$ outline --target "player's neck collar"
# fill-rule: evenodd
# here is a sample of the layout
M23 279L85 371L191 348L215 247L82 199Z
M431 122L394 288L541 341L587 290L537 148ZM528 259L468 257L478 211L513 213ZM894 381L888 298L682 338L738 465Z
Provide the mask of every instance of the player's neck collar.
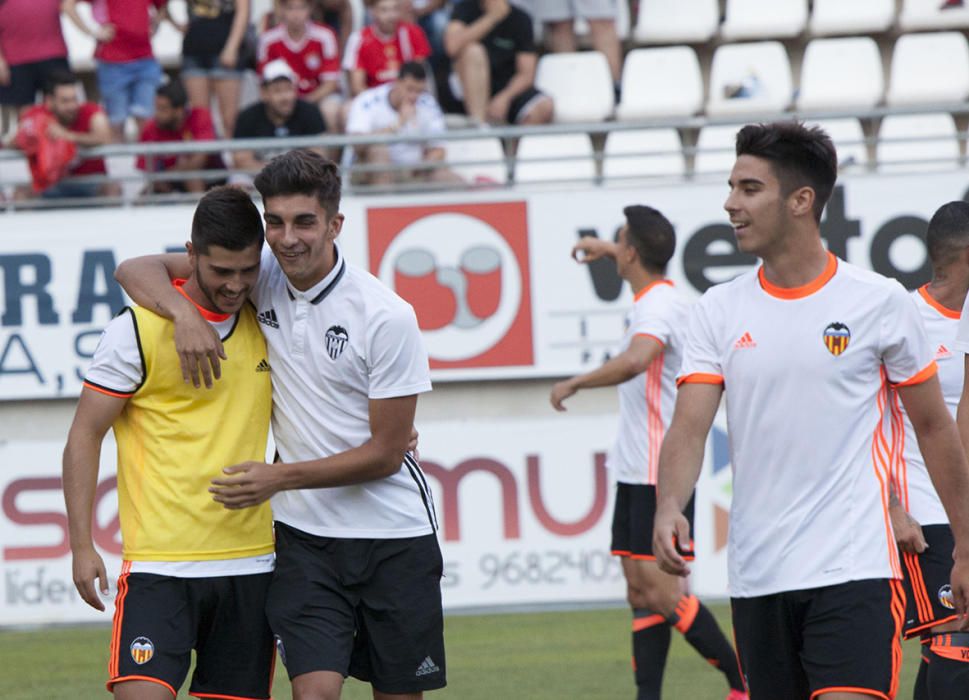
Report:
M821 274L813 280L804 285L796 287L781 287L770 282L766 277L763 264L758 270L757 274L761 287L770 295L779 299L792 300L807 297L823 288L836 274L838 267L838 259L829 251L827 255L827 263Z

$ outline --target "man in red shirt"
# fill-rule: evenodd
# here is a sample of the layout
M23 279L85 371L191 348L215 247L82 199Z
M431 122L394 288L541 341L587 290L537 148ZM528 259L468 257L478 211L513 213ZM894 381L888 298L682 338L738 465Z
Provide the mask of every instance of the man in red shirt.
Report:
M401 64L412 61L421 62L431 56L431 47L422 29L414 23L402 22L401 0L376 0L371 7L372 24L351 35L345 51L343 66L348 72L351 95L355 96L367 89L396 80Z
M167 17L167 0L90 0L97 24L92 28L81 18L76 9L77 0L64 0L63 10L81 31L98 41L94 56L97 62L97 76L100 95L116 138L122 140L125 120L130 116L135 119L139 132L153 115L155 89L161 81L162 71L152 52L151 40L152 30L159 20Z
M37 93L43 89L48 78L53 72L68 70L67 49L60 27L60 0L4 0L0 5L0 107L9 107L11 112L34 103ZM0 134L4 129L4 124L0 121Z
M94 147L110 143L112 138L108 120L99 106L91 102L81 102L76 76L66 71L61 71L51 75L44 87L44 108L54 118L48 127L47 136L52 139L62 139L70 141L81 147ZM107 196L120 196L120 187L114 183L73 182L69 180L62 180L44 190L40 195L45 199ZM95 175L107 175L104 159L100 157L88 158L77 156L67 171L67 178ZM15 191L15 198L24 200L34 194L29 186Z
M210 112L203 107L189 107L185 87L176 79L157 88L155 99L155 117L146 124L139 139L143 143L198 141L215 140L215 131ZM219 153L186 153L177 155L142 155L137 158L137 168L147 172L167 172L211 170L224 170L225 166ZM224 183L202 178L189 178L184 180L157 180L149 182L146 187L146 192L153 193L185 192L202 192L208 187Z
M311 3L307 0L283 0L280 4L280 23L265 32L259 39L258 57L260 73L269 62L282 58L296 74L299 98L318 106L324 118L328 133L343 133L340 55L339 44L336 34L326 25L311 20Z

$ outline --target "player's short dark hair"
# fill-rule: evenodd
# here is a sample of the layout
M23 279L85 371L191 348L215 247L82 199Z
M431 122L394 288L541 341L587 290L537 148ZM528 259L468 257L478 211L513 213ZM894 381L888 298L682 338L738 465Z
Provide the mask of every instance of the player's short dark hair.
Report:
M247 192L237 187L231 186L218 186L209 190L199 201L193 217L191 239L194 250L199 254L207 254L210 246L217 246L234 251L244 250L263 241L264 235L260 212Z
M624 208L623 212L627 219L626 237L629 244L633 246L642 265L649 270L665 273L667 265L675 250L675 234L673 226L665 216L654 208L643 205L631 205Z
M294 149L275 157L266 164L254 180L254 185L264 200L275 196L302 195L315 196L330 218L339 212L341 193L341 179L338 167L334 162L313 151L302 149Z
M749 155L765 159L769 162L785 196L805 185L815 191L814 214L816 221L820 222L823 210L833 190L837 175L837 154L829 135L819 127L809 127L797 121L779 121L767 124L752 124L742 127L736 136L736 156Z
M423 81L427 80L427 71L425 67L421 62L413 61L407 61L401 65L398 74L398 79L402 79L409 77L419 81Z
M65 85L73 86L77 84L78 80L75 74L67 70L60 69L49 74L44 83L43 90L44 97L53 96L57 88Z
M188 102L187 93L184 86L180 80L173 79L161 85L156 90L156 95L167 99L173 108L178 109L186 106Z
M966 250L969 245L969 202L961 201L953 201L941 206L933 215L928 225L926 236L926 243L929 257L933 265L937 267L946 265L952 262L958 254Z

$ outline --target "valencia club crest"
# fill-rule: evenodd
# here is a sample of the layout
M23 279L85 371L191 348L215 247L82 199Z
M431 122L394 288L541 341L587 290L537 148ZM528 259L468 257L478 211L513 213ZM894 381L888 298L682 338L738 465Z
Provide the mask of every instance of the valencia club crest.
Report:
M825 346L832 355L837 356L841 355L848 347L850 340L850 331L847 326L839 322L833 322L826 327L823 334L823 339Z

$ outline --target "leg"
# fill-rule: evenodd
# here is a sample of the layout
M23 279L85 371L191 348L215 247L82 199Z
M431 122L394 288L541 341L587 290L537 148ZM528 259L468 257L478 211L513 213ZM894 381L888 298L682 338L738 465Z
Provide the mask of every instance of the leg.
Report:
M423 696L423 693L398 694L391 694L383 693L373 689L373 696L374 700L422 700Z
M678 580L658 582L661 588L673 585L675 589L672 595L661 595L660 591L652 590L649 567L649 562L622 557L621 561L627 584L627 599L633 612L632 635L633 665L638 700L660 700L662 683L671 637L671 629L666 617L656 608L652 608L649 601L663 597L675 599L679 592L680 584ZM666 579L675 579L671 575Z
M554 115L554 103L551 97L539 94L531 104L526 105L525 111L516 119L514 123L525 125L538 125L550 123L553 119ZM515 99L512 108L514 110Z
M241 88L241 78L220 78L213 81L214 92L217 99L223 128L222 132L223 138L232 138L235 124L238 113Z
M344 680L341 674L329 671L318 671L300 675L291 679L293 695L294 700L339 700Z
M574 21L572 18L546 22L546 30L547 42L549 51L554 53L563 52L573 52L577 51L577 40L574 31Z
M175 696L170 689L164 686L153 682L133 680L116 684L113 688L113 694L116 700L171 700Z
M379 144L365 147L362 160L369 166L379 166L381 170L369 172L364 175L364 180L374 185L388 185L394 183L396 174L393 168L393 164L391 160L389 147L387 145Z
M925 697L934 700L957 700L969 697L969 633L954 633L953 634L933 635L931 644L927 648L923 646L923 656L920 669L920 679L922 676L922 669L925 669Z
M490 66L484 46L478 43L473 43L465 47L453 61L453 68L460 81L463 94L463 100L467 114L480 123L485 123L487 119L487 107L490 96Z
M593 47L605 55L608 62L614 83L620 82L622 64L621 53L621 44L617 33L614 19L589 19L590 34Z
M777 698L808 699L810 692L800 655L802 645L800 637L802 606L789 592L752 598L732 598L731 605L734 631L739 659L751 697L771 699Z
M194 73L187 76L183 76L183 82L190 105L197 107L202 107L207 110L211 110L211 101L210 82L207 76L203 73Z

